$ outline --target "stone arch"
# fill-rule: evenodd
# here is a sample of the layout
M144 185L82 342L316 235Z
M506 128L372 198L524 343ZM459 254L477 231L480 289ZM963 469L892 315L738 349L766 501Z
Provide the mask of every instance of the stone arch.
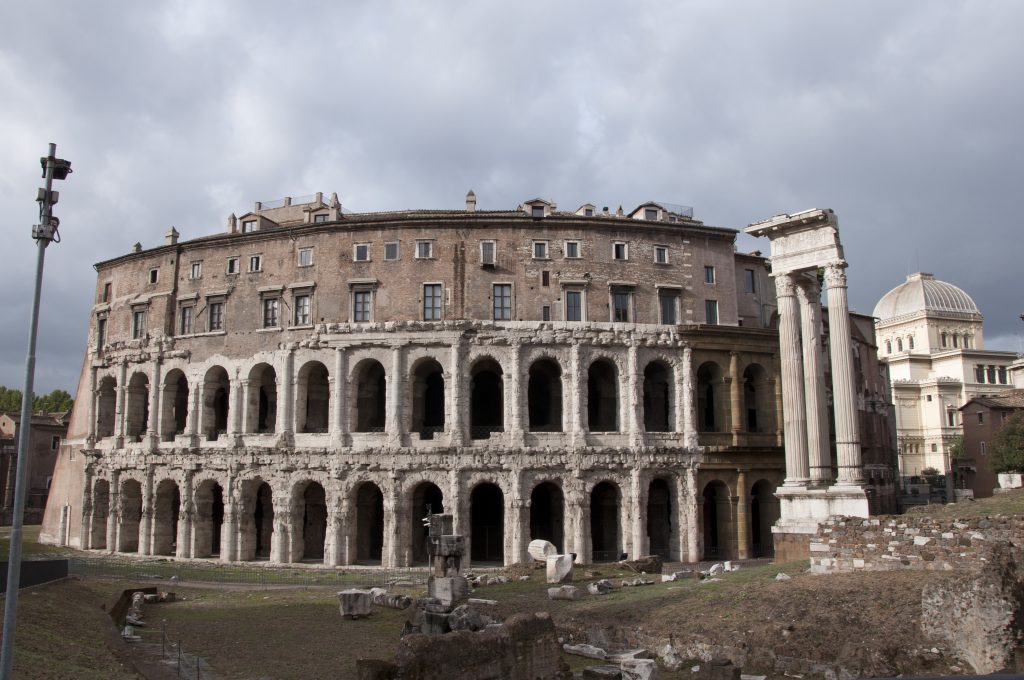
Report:
M187 379L182 369L175 368L168 371L164 378L161 402L161 437L163 441L174 441L175 435L184 434L187 424L190 391Z
M109 515L110 493L110 482L105 479L97 479L93 485L92 496L92 517L90 529L90 549L107 549L107 522Z
M701 364L697 371L697 420L698 430L702 432L723 432L727 426L726 407L728 396L724 381L724 374L721 366L712 360Z
M704 559L711 560L726 558L729 553L728 549L731 533L731 506L729 490L726 484L720 480L713 480L706 485L702 494L703 503L702 508L704 547Z
M618 370L614 362L607 358L598 358L591 363L588 369L587 399L588 407L588 427L591 432L619 432L618 383Z
M330 425L330 405L331 399L330 376L327 368L321 361L311 360L302 365L296 376L296 405L295 409L296 431L300 433L327 433Z
M558 363L550 357L543 357L532 362L529 369L527 394L528 400L528 414L529 430L533 432L560 432L564 430L562 411L563 390L561 369Z
M643 398L644 416L644 424L646 432L667 432L676 430L674 420L674 387L673 370L668 363L659 358L648 363L644 370Z
M751 363L745 367L742 377L743 403L743 422L746 432L774 432L774 391L772 387L769 372L761 365L757 363Z
M504 431L504 399L503 372L499 363L491 357L483 357L476 360L470 368L470 426L472 439L488 439L491 433Z
M203 385L202 404L203 414L202 419L204 434L209 441L215 441L228 430L230 381L227 371L221 366L215 365L208 369L205 375Z
M666 478L660 476L652 479L648 485L647 500L647 534L649 542L648 553L658 555L667 560L672 557L672 540L674 533L674 522L672 496L672 486Z
M191 556L198 558L217 556L221 555L222 534L225 511L224 496L224 489L216 479L206 479L196 485L193 495L193 502L195 509Z
M277 403L278 395L276 370L271 365L261 362L252 367L248 375L248 383L246 391L246 425L245 432L250 433L272 433L276 431Z
M387 379L383 365L375 359L365 358L356 364L352 372L352 394L351 403L352 413L351 420L354 432L384 432L386 419Z
M384 499L382 491L376 483L369 481L365 481L357 485L354 493L355 497L355 561L360 563L381 564L383 555L384 535Z
M443 432L445 427L445 383L443 366L433 357L423 357L414 364L411 371L412 403L410 431L419 433L421 439L432 439L435 434Z
M590 493L590 529L592 562L606 562L619 560L622 550L622 534L620 522L621 491L616 483L605 480L595 485Z
M179 486L175 480L165 478L156 485L153 496L152 554L172 556L176 554L179 519L180 515L181 497Z
M135 479L127 478L120 481L120 493L119 524L117 552L139 552L143 497L141 481Z
M775 495L775 485L767 480L761 479L752 486L750 506L751 524L751 544L750 556L755 557L774 557L774 550L773 535L771 529L780 516L779 502Z
M409 509L411 533L411 559L413 565L429 563L428 527L424 525L423 520L429 513L438 514L444 512L444 496L440 487L430 481L421 481L412 490L409 496Z
M560 486L551 480L538 483L532 490L530 500L530 540L539 539L553 543L561 554L564 549L564 495Z
M97 402L96 435L98 439L115 435L116 417L117 381L113 376L104 376L100 381L97 391Z
M149 429L149 397L150 385L148 376L142 372L134 372L130 378L126 390L125 421L125 433L129 441L139 442Z
M238 522L239 559L243 561L266 560L270 558L274 537L274 517L275 513L272 487L259 476L241 483L241 498Z
M327 503L326 490L320 482L313 480L305 480L294 485L292 495L293 519L296 523L293 547L292 561L303 560L324 561L325 550L327 531Z
M490 482L481 482L473 487L470 496L471 562L493 562L504 563L504 494L497 484Z

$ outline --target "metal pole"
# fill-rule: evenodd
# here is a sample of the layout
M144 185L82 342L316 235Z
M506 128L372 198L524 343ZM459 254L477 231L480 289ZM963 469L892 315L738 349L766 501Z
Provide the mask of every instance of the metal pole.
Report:
M11 676L13 661L13 647L16 631L16 615L20 582L21 555L24 506L26 494L26 477L29 454L30 424L33 396L36 342L45 251L53 236L54 228L51 222L51 193L56 157L56 145L50 142L45 167L45 194L41 206L40 223L33 233L38 248L34 294L31 316L25 380L21 411L15 490L9 557L6 598L4 614L2 648L0 652L0 680L8 680Z

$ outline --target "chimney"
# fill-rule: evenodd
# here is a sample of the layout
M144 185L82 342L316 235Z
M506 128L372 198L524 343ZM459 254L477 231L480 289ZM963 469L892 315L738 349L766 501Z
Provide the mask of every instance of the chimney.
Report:
M322 201L323 197L323 193L318 191L315 195L315 202L316 204L320 204L324 201Z
M610 215L609 207L608 206L604 206L603 209L603 215L607 216Z
M174 245L178 242L179 233L173 225L165 235L166 245Z
M262 208L262 202L256 200L254 208L254 212L259 212Z
M466 212L476 212L476 199L475 194L471 189L466 196Z
M237 217L233 212L228 219L228 232L234 234L232 233L237 233Z
M142 248L141 244L140 242L136 242L132 247L132 251L133 253L137 253L141 252Z
M624 211L621 205L620 205L617 210L616 212L616 216L620 216L618 217L624 216Z
M329 205L334 208L340 208L341 205L336 192L332 192Z

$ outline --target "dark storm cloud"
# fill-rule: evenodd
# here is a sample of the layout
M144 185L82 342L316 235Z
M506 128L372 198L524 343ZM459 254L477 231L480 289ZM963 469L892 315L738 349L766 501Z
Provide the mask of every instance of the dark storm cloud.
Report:
M1019 350L1018 200L1022 180L1024 91L1015 85L1024 47L1017 35L1024 6L979 2L724 3L707 1L673 3L418 3L386 2L309 3L285 10L279 3L24 3L7 10L0 26L0 200L7 238L1 282L8 293L0 322L0 384L21 384L34 249L28 234L35 217L36 163L51 140L76 171L60 190L63 243L49 248L39 351L37 391L76 387L95 282L91 263L126 252L135 241L154 247L173 223L187 239L222 229L228 214L248 210L253 201L334 190L352 210L458 206L471 187L484 208L508 208L539 194L570 210L585 202L629 209L647 198L694 205L699 219L738 229L753 221L814 206L836 208L849 261L852 305L865 313L910 271L926 270L969 291L985 314L988 345ZM742 238L740 248L767 250L767 244Z

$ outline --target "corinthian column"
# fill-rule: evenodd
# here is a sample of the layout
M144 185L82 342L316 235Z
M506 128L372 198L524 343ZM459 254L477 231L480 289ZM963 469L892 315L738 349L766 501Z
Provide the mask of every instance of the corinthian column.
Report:
M786 473L784 486L805 486L809 480L806 418L803 393L804 385L802 361L802 351L799 334L799 306L796 298L793 274L779 274L775 278L780 319L780 359L782 376Z
M683 350L682 374L680 399L683 411L683 436L684 444L687 448L696 449L699 445L696 420L696 414L694 394L696 389L692 364L692 348L687 345Z
M800 305L802 336L805 405L811 486L825 487L831 479L831 459L828 436L828 419L824 377L824 364L821 346L822 326L820 296L820 285L815 278L801 277L796 291Z
M863 476L855 397L855 388L847 294L847 283L844 270L847 263L841 262L828 265L825 270L830 324L830 349L838 465L837 486L857 486L863 483Z

